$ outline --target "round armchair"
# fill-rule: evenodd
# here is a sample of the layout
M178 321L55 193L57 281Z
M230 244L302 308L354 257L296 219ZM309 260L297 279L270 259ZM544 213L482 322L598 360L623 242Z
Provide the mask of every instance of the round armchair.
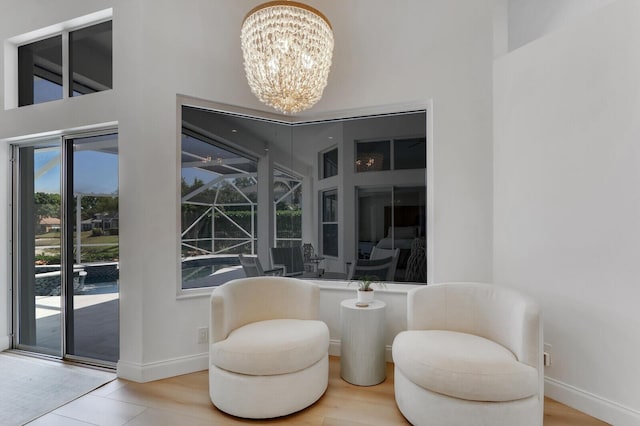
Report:
M231 281L215 289L211 294L210 327L211 344L209 354L209 389L211 401L220 410L239 417L259 419L283 416L300 410L312 404L324 394L328 383L328 362L329 332L326 324L318 320L319 302L319 289L317 285L307 281L282 277L255 277Z
M408 294L407 317L408 330L398 334L394 340L392 350L395 367L395 400L402 414L414 425L462 426L484 425L542 426L543 398L542 328L537 305L526 297L510 289L489 284L471 283L448 283L431 285L412 290Z

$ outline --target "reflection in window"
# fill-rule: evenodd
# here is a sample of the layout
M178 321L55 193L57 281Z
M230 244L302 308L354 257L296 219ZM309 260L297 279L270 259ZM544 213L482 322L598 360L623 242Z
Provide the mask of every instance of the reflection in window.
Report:
M413 169L417 169L426 168L426 137L416 137L418 138L397 139L378 141L356 142L356 158L355 160L356 172L362 172L388 170ZM393 151L393 158L389 155Z
M255 254L257 238L257 164L255 160L242 155L204 136L185 130L182 135L181 222L181 243L183 288L202 287L216 285L213 275L228 267L239 263L237 254Z
M363 142L356 142L356 159L355 164L357 172L379 171L384 170L389 170L391 162L390 157L390 141L386 140L387 141Z
M302 179L277 169L274 169L274 198L275 220L275 247L294 247L302 245Z
M338 257L338 227L337 210L338 202L336 189L322 192L322 250L324 255L333 256Z
M112 21L102 23L73 31L69 32L69 63L71 79L69 93L70 97L111 89L112 87Z
M423 137L419 138L412 138L408 139L394 140L394 169L415 169L426 168L426 138Z
M18 95L19 106L29 105L61 99L63 94L62 89L63 85L62 78L62 35L56 36L18 47Z
M326 178L338 175L338 150L339 149L335 148L322 154L322 178Z
M358 213L357 218L358 240L358 258L369 259L374 246L377 250L399 250L395 277L395 281L426 282L426 253L424 249L426 241L426 187L422 186L408 187L395 187L372 188L362 187L358 188Z

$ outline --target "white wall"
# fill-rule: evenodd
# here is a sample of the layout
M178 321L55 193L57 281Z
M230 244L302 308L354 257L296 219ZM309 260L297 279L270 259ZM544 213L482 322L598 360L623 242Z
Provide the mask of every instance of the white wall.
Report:
M261 1L209 0L65 1L51 4L27 0L3 9L13 11L0 17L0 34L5 38L75 16L85 10L95 10L114 5L114 91L0 113L0 138L115 120L119 122L121 247L121 359L118 366L121 377L143 381L206 368L206 345L197 344L196 328L208 324L208 297L177 298L179 177L176 108L176 93L244 107L267 110L252 95L244 79L238 29L246 12ZM490 280L492 266L491 139L493 19L490 1L407 0L390 4L384 0L309 1L327 15L335 28L336 46L333 69L324 96L308 116L341 110L433 101L434 191L434 261L435 280ZM7 222L7 212L3 210L0 224ZM1 248L0 257L7 257L7 248ZM402 328L392 319L391 329ZM7 283L3 281L1 290L8 291Z
M640 119L640 1L618 0L589 17L519 49L497 61L495 69L494 224L494 276L496 282L514 286L531 295L542 304L546 342L551 344L552 366L546 369L546 395L617 425L636 425L640 423L640 317L638 313L640 265L637 258L640 251Z
M508 50L514 50L549 33L559 29L575 20L583 18L599 8L616 0L508 0Z

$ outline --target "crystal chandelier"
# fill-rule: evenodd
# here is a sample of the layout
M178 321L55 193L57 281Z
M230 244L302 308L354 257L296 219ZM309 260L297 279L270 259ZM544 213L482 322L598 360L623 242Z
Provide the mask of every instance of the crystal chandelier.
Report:
M247 14L241 29L241 41L245 71L250 88L260 101L286 114L296 113L311 107L320 99L326 85L331 64L334 42L332 28L328 20L322 13L307 5L293 1L271 1L256 7Z

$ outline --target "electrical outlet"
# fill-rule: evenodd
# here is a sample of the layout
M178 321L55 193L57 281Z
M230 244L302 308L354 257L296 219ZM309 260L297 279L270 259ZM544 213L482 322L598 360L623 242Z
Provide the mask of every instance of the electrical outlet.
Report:
M551 350L552 346L549 344L545 343L543 346L543 356L544 366L546 367L551 366Z
M208 327L199 327L197 330L198 335L197 342L199 344L204 344L208 343L209 337Z

